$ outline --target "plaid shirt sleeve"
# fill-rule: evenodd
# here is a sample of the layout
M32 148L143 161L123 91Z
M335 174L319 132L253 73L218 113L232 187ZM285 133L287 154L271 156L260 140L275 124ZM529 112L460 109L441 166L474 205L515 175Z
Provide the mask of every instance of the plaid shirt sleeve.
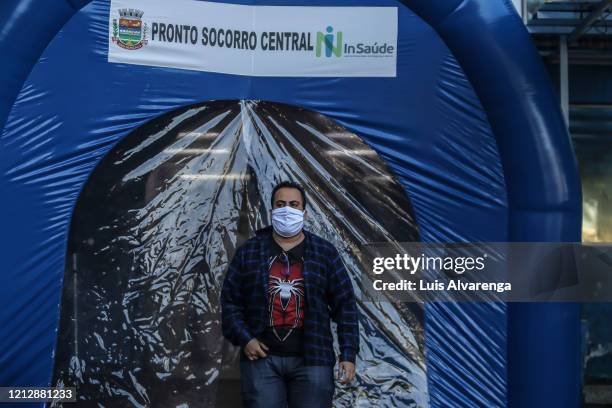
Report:
M359 346L359 338L358 315L355 296L353 289L351 280L346 270L341 257L337 250L334 247L332 258L330 280L330 284L328 292L329 303L331 310L331 316L333 320L337 325L337 330L340 352L340 361L344 361L355 362L356 356Z
M253 337L248 328L245 322L244 307L241 301L240 286L240 274L242 263L242 252L239 248L230 264L224 280L221 293L222 323L222 331L224 336L234 345L244 347Z

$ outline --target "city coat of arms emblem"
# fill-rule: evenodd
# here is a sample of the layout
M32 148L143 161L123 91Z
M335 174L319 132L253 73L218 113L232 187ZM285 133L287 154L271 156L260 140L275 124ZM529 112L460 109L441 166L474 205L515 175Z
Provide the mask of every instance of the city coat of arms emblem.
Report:
M147 44L147 24L142 22L143 11L135 9L119 9L119 21L113 18L113 32L112 41L122 48L130 50L138 49Z

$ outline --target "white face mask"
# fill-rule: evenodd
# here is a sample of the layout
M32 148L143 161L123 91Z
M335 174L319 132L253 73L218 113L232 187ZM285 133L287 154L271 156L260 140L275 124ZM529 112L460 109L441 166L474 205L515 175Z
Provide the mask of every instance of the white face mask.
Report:
M284 207L277 208L272 211L272 224L275 232L282 237L292 237L298 234L302 230L304 221L304 211L287 206Z

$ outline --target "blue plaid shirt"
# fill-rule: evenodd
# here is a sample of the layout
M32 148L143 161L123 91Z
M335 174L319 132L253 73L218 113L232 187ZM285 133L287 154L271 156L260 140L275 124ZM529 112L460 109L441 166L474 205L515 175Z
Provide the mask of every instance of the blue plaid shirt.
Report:
M335 361L330 323L330 318L336 322L340 353L340 361L355 361L359 341L358 314L352 284L338 252L331 243L305 230L303 271L305 295L304 330L304 359L306 365L320 365L333 366ZM223 335L234 345L243 347L252 339L261 335L269 322L267 293L269 277L270 237L273 228L267 227L256 232L256 236L250 239L237 250L226 274L221 294L222 320Z

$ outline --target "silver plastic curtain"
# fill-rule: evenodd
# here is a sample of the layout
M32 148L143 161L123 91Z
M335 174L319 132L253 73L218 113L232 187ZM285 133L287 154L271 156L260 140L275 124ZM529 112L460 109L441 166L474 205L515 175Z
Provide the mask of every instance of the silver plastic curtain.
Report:
M258 101L217 101L184 108L163 116L137 129L120 142L99 164L78 198L69 235L53 384L77 386L78 406L121 407L233 407L239 405L238 350L223 339L221 332L219 294L225 271L235 249L259 228L269 225L270 194L274 185L281 180L293 180L306 187L309 217L305 228L331 241L338 248L350 273L359 302L361 346L357 366L357 379L351 386L336 386L335 406L427 407L427 384L423 342L422 309L414 303L366 302L360 287L363 272L359 257L359 246L367 242L418 241L418 232L405 188L397 183L377 154L357 136L320 114L290 106Z

